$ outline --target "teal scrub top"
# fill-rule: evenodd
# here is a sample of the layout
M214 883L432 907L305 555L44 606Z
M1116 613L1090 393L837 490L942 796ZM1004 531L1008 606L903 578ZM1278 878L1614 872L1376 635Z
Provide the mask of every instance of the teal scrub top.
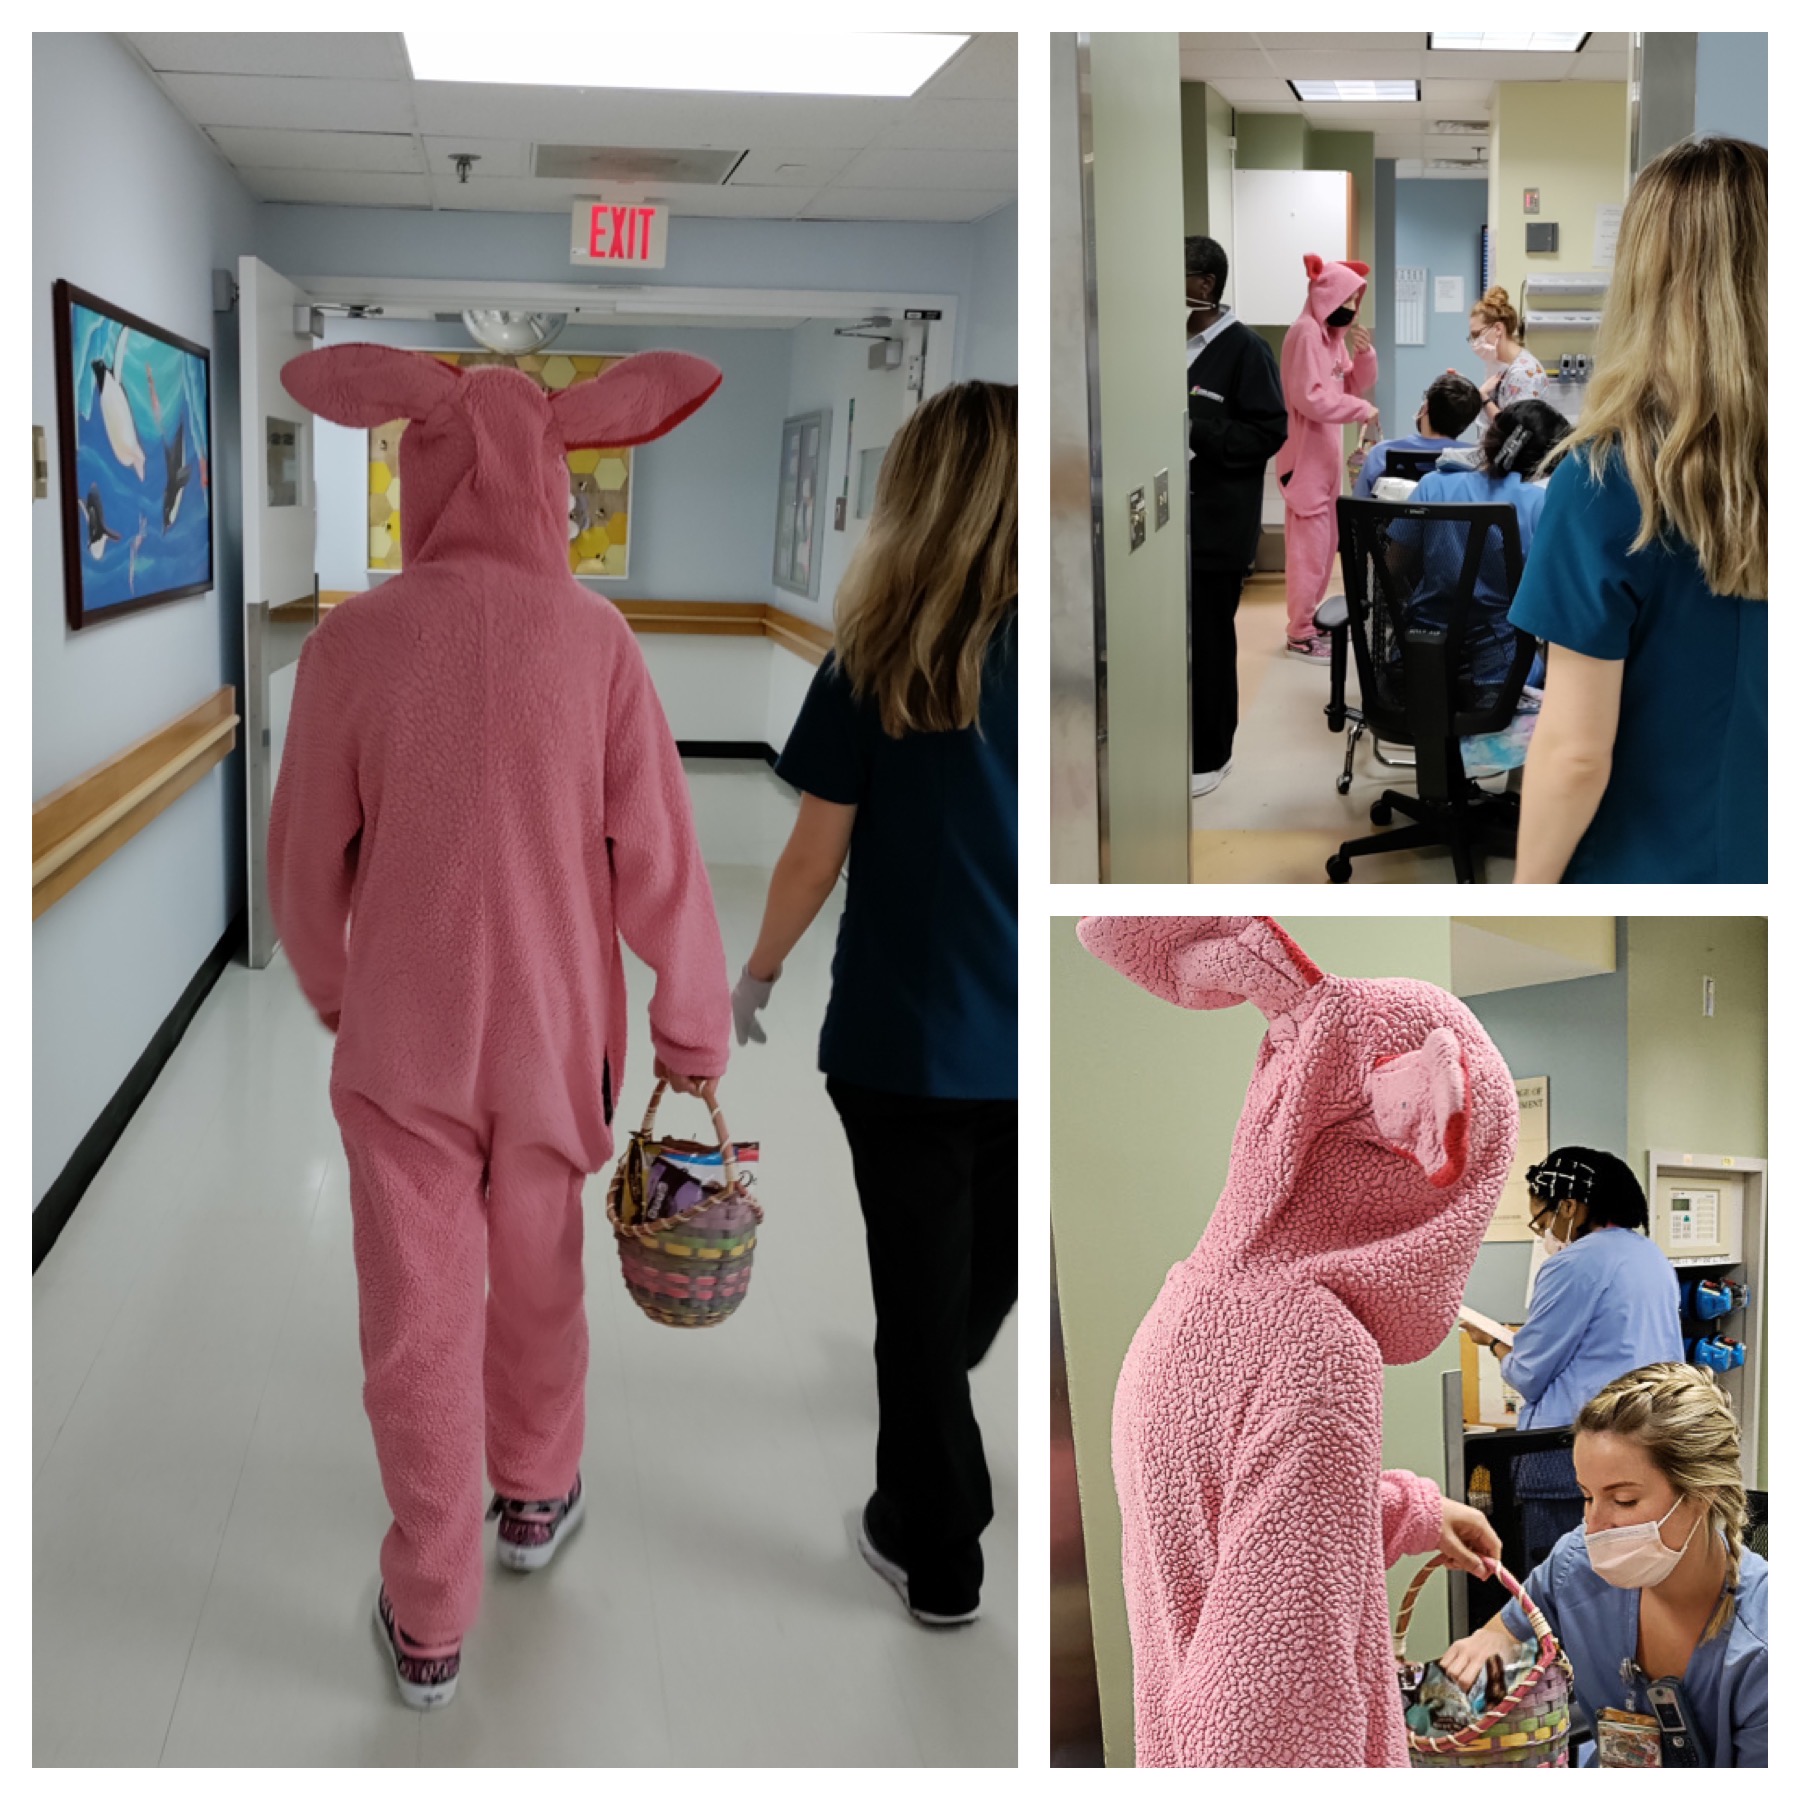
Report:
M1608 787L1562 878L1568 882L1767 882L1767 603L1712 593L1688 544L1671 539L1631 553L1642 512L1617 453L1597 481L1583 451L1557 465L1511 616L1514 626L1585 656L1625 662L1618 729Z
M1601 1708L1647 1713L1646 1678L1635 1664L1640 1590L1614 1587L1593 1571L1581 1528L1563 1536L1523 1583L1569 1658L1574 1675L1576 1699L1591 1721ZM1742 1552L1735 1612L1729 1628L1697 1645L1678 1684L1683 1709L1699 1743L1703 1764L1714 1767L1766 1767L1768 1758L1768 1564L1748 1548ZM1500 1617L1506 1631L1522 1640L1532 1636L1517 1599L1509 1600ZM1591 1760L1591 1744L1582 1759Z

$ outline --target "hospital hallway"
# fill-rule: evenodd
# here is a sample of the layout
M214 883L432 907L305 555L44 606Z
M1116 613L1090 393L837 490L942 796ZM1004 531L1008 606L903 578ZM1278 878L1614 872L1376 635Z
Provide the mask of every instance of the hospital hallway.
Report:
M980 1621L950 1632L921 1629L856 1552L855 1523L874 1480L873 1310L849 1154L815 1062L842 888L788 962L765 1019L769 1042L735 1050L720 1098L732 1131L761 1144L762 1230L748 1299L721 1328L689 1333L650 1324L625 1293L603 1207L609 1170L588 1182L586 1256L590 1329L585 1524L549 1569L527 1578L488 1564L481 1614L466 1640L457 1702L436 1715L403 1709L370 1621L387 1510L363 1409L347 1171L326 1088L332 1048L286 967L229 966L34 1279L33 1449L34 1757L40 1765L1006 1766L1016 1762L1017 1316L972 1379L996 1495ZM743 964L797 799L761 762L707 759L686 764L732 972ZM627 954L633 1052L614 1125L619 1145L640 1117L651 1087L647 970ZM660 1122L703 1136L701 1107L670 1096Z
M1344 796L1335 791L1349 733L1331 734L1323 716L1330 690L1330 670L1285 655L1285 579L1279 572L1254 575L1245 585L1237 616L1240 717L1230 774L1210 793L1192 801L1192 881L1326 883L1326 861L1342 842L1372 833L1368 807L1386 788L1409 794L1417 785L1411 768L1384 766L1366 732L1356 746L1351 788ZM1449 850L1391 852L1356 859L1353 878L1355 884L1455 881ZM1510 884L1514 865L1509 856L1489 855L1478 867L1489 884ZM1503 793L1508 778L1502 774L1479 785ZM1346 680L1350 703L1359 698L1353 665Z

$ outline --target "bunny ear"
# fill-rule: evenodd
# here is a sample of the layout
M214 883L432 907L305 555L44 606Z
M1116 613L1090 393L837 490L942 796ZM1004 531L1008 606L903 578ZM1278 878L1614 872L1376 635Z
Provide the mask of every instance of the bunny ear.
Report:
M1315 279L1321 272L1324 267L1323 259L1313 253L1306 253L1303 258L1306 273L1310 279Z
M1203 1010L1219 1009L1250 1001L1271 1020L1292 1011L1309 988L1323 979L1321 971L1279 925L1267 917L1126 917L1092 916L1081 919L1076 932L1084 947L1141 987L1174 1005Z
M647 442L666 434L705 403L722 382L722 371L708 360L681 352L653 351L631 355L596 378L558 391L551 399L552 416L565 448L624 447Z
M455 391L462 378L459 371L431 356L375 344L353 343L308 352L284 365L280 377L289 394L312 412L332 422L350 427L373 428L398 418L425 419Z
M1370 272L1370 265L1357 261L1347 261L1344 265L1359 276L1366 277Z
M1367 1079L1366 1089L1377 1128L1394 1149L1418 1162L1435 1187L1450 1187L1461 1177L1467 1160L1468 1077L1461 1048L1451 1030L1440 1028L1432 1030L1418 1049L1381 1060Z

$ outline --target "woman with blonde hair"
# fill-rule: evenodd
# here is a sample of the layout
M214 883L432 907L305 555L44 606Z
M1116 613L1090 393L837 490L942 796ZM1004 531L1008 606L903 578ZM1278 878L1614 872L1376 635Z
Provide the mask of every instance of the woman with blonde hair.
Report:
M1634 1370L1616 1379L1583 1406L1576 1420L1573 1456L1584 1505L1584 1526L1568 1532L1523 1583L1570 1658L1577 1701L1604 1737L1603 1708L1650 1715L1661 1723L1663 1760L1718 1767L1767 1766L1768 1569L1764 1558L1743 1546L1748 1512L1741 1471L1739 1426L1729 1400L1708 1372L1667 1361ZM1445 1672L1468 1688L1496 1653L1505 1660L1531 1632L1515 1599L1486 1626L1450 1647L1440 1660Z
M1490 372L1480 387L1484 418L1491 422L1507 407L1541 396L1547 381L1546 371L1536 357L1524 347L1525 328L1504 287L1492 286L1470 311L1468 342Z
M1641 171L1623 213L1613 280L1599 332L1595 373L1578 425L1547 459L1554 468L1535 545L1510 612L1512 624L1549 642L1545 697L1525 767L1515 881L1766 882L1767 869L1767 154L1762 145L1710 136L1676 144Z
M875 1491L863 1509L859 1547L921 1624L954 1625L976 1618L983 1567L979 1540L994 1508L968 1381L1016 1300L1017 388L973 380L944 390L922 404L893 439L882 468L871 522L838 587L836 648L816 676L776 769L802 793L799 817L772 877L760 934L732 997L739 1044L765 1038L758 1017L789 954L830 895L848 854L850 868L818 1058L850 1145L865 1226L877 1327L875 1353L879 1418Z

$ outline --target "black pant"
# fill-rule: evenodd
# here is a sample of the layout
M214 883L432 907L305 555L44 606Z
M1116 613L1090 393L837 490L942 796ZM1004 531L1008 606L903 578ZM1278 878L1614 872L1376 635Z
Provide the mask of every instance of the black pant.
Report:
M1238 716L1237 644L1235 622L1245 571L1191 568L1190 602L1192 738L1193 772L1202 773L1222 769L1231 757Z
M864 1220L876 1317L875 1357L879 1414L873 1527L882 1545L908 1570L910 1602L925 1611L960 1611L978 1594L984 1567L978 1539L993 1516L991 1488L968 1382L1017 1298L1017 1102L956 1100L886 1093L829 1079L826 1086L847 1133Z

